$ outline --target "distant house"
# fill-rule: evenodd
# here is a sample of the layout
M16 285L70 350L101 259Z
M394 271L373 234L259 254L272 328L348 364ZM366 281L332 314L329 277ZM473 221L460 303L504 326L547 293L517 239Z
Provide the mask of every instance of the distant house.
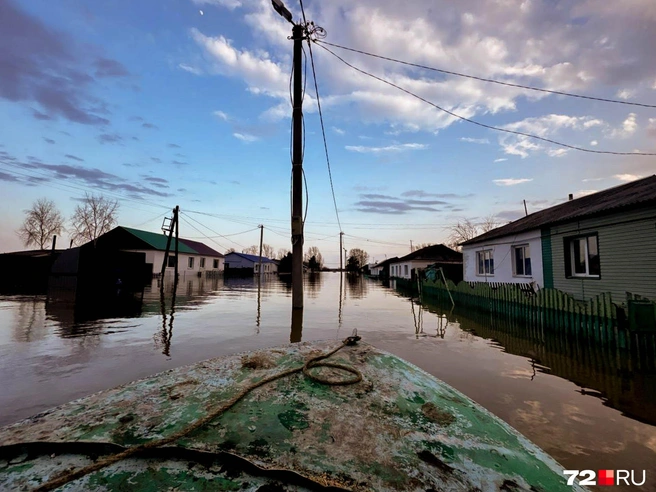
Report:
M161 272L162 264L164 259L167 242L167 236L162 233L156 233L120 226L102 235L96 241L96 247L100 249L140 253L144 253L146 266L151 275ZM204 244L196 241L180 238L178 246L178 258L175 257L175 237L173 237L167 262L166 273L172 273L178 260L178 274L212 271L218 272L224 270L224 255Z
M446 277L456 282L462 280L462 253L456 251L442 244L438 244L419 249L403 257L394 259L389 261L390 278L398 278L409 279L414 278L415 273L415 269L423 269L431 265L435 265L443 268Z
M370 267L370 275L381 279L390 278L390 263L398 259L398 257L393 257L380 262Z
M615 302L623 302L627 291L656 300L656 175L645 178L576 199L571 199L564 203L536 212L463 243L464 265L464 279L471 282L533 282L539 287L556 288L584 301L602 292L611 292Z
M253 255L242 253L232 252L225 255L225 262L226 272L245 274L255 274L259 273L259 265L260 257L257 255ZM278 269L278 265L275 261L265 257L262 257L262 269L264 274L273 273L277 273Z

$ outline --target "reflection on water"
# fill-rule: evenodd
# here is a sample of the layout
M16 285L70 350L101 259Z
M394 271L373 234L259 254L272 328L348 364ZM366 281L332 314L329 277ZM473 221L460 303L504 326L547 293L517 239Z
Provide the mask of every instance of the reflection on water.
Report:
M656 458L656 369L636 353L624 352L505 321L486 314L406 298L394 290L361 277L336 273L316 273L305 277L305 310L291 310L291 283L271 276L239 278L181 278L177 286L168 277L162 286L155 280L138 293L102 296L75 303L60 301L65 296L0 297L0 380L4 381L0 398L0 424L5 424L72 399L170 368L216 356L292 342L323 339L339 340L355 329L368 342L399 355L446 381L507 421L559 459L566 468L650 468Z

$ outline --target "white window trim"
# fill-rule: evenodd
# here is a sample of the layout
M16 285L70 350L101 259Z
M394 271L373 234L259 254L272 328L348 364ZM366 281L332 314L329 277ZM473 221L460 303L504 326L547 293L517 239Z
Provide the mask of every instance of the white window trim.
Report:
M189 257L188 258L188 265L187 269L189 269L193 270L194 268L195 262L195 258L191 256Z
M589 274L589 267L590 269L589 261L588 238L591 237L597 237L597 249L598 247L598 238L595 234L586 235L575 237L569 239L570 257L571 278L593 278L597 279L600 278L600 275L593 275ZM574 241L578 241L585 238L584 244L585 248L585 265L586 273L575 273L574 243Z
M490 258L493 262L494 258L494 249L490 248L487 249L484 249L476 251L475 257L475 261L476 265L475 266L476 276L481 277L491 277L495 275L495 273L479 273L478 266L479 268L478 255L486 252L490 252Z
M512 273L513 277L524 278L532 278L534 275L518 274L515 272L516 268L514 250L517 248L524 248L529 247L530 249L530 244L526 243L515 245L511 245L512 263ZM531 264L531 272L533 268L532 261ZM531 259L530 255L528 259ZM524 258L525 260L525 255Z

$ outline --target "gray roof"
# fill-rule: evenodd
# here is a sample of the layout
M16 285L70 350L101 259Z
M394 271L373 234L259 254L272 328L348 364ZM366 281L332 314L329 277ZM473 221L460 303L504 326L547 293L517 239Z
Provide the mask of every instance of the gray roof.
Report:
M470 245L510 235L515 235L527 231L591 216L607 215L625 209L645 206L651 204L656 204L656 174L629 183L611 188L554 206L528 215L501 227L492 230L462 243L462 245Z

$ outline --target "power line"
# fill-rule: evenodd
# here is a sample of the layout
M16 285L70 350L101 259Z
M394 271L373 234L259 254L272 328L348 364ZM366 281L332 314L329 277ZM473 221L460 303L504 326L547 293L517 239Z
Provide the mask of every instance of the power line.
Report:
M321 40L317 40L318 43L323 43L341 49L405 65L446 74L511 87L541 92L558 95L584 99L610 103L628 105L649 108L656 108L656 105L605 98L565 92L518 84L465 74L409 62L371 53L365 51L336 44Z
M205 238L206 238L210 240L222 248L222 249L226 250L229 248L227 248L223 245L219 243L214 239L206 235L199 229L192 224L183 217L180 217L185 223L201 234L203 234Z
M183 215L187 216L187 217L208 230L215 234L219 237L222 237L235 244L243 248L245 248L245 246L219 233L195 219L187 214L183 212L179 212Z
M566 148L583 152L598 154L603 154L633 156L655 156L656 153L630 152L618 152L589 149L567 144L543 137L518 131L497 127L483 123L464 117L442 107L402 87L387 80L372 74L351 64L329 49L321 44L316 44L331 54L346 65L358 72L373 78L393 87L434 107L439 110L456 118L481 127L496 131L522 136L542 141Z
M317 80L311 42L308 37L308 42L313 78L314 83L321 128L327 165L331 191L337 221L340 231L342 231L336 199L329 157L326 135L324 122L323 119ZM301 1L301 7L302 5L302 0Z

